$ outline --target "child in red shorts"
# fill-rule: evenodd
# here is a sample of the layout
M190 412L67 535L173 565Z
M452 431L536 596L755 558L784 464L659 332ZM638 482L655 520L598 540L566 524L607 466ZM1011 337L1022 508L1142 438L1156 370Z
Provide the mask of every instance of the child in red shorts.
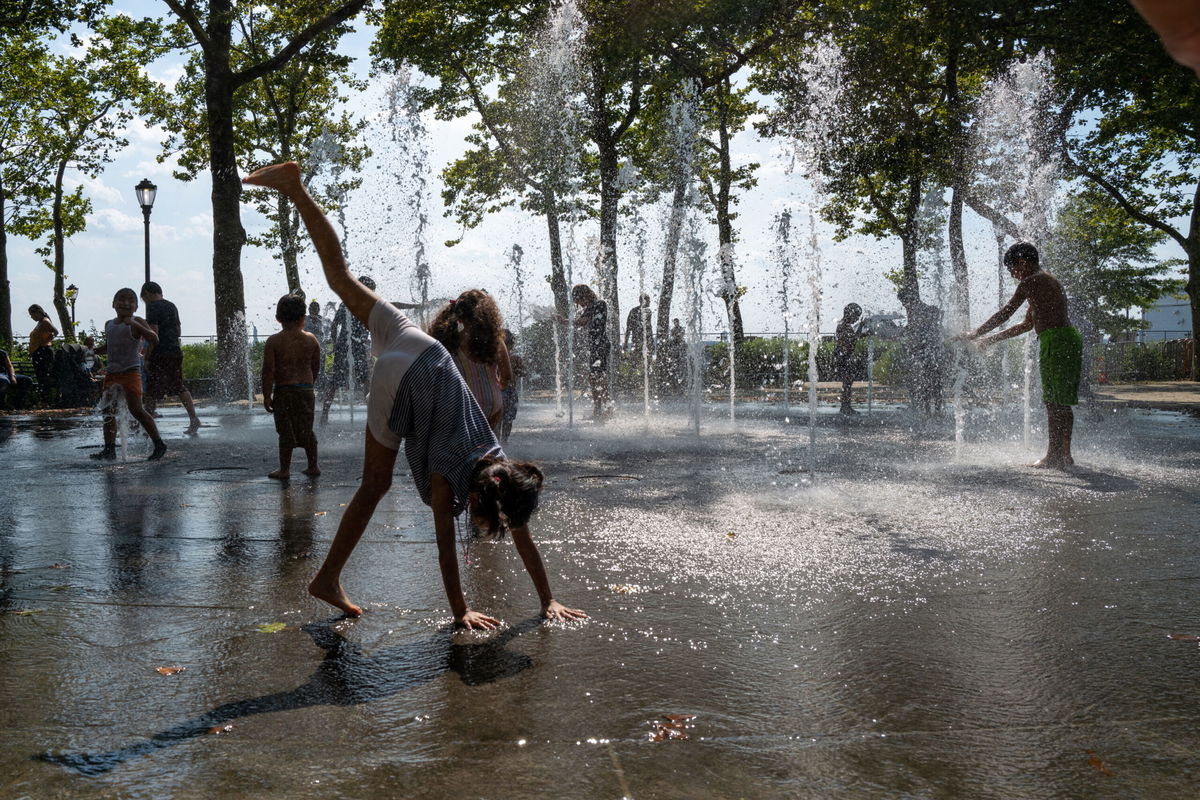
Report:
M105 392L114 386L122 387L129 412L142 426L153 442L153 451L147 460L153 461L162 458L166 449L153 418L142 405L141 358L141 345L143 341L155 343L159 337L146 321L133 315L138 307L138 296L131 288L122 288L116 292L112 303L117 316L105 324L105 344L96 350L108 355L108 366L104 381ZM104 442L103 449L90 457L100 460L115 460L116 416L111 413L105 417L103 430Z

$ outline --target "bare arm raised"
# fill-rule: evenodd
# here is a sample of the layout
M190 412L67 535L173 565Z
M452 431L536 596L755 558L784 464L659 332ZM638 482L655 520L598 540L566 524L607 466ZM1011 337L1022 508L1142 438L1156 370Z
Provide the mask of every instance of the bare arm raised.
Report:
M972 340L977 339L1002 324L1010 318L1028 298L1025 283L1020 283L1017 288L1012 298L991 317L982 324L972 333L967 335L967 339ZM1031 319L1027 316L1026 322L1021 325L1029 324L1032 328ZM1030 328L1023 328L1022 333Z
M295 205L309 232L320 259L327 282L355 317L366 325L373 306L382 298L372 290L362 284L350 273L335 229L302 184L298 165L293 161L261 168L243 179L243 183L276 189L289 198Z

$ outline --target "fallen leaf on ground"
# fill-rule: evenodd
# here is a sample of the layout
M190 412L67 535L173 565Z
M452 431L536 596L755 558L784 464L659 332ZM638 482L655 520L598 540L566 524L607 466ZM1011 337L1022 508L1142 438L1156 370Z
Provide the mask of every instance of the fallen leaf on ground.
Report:
M72 587L68 585L57 585L55 586L49 587L49 591L58 592L65 591Z
M190 507L190 504L185 503L181 503L180 506L181 508L185 508Z
M18 616L27 616L42 613L42 609L21 609L12 611L11 613Z
M731 540L732 540L736 539L738 534L733 531L729 531L731 532L727 532L726 537Z
M686 740L690 738L686 730L694 726L689 723L696 719L696 715L688 714L671 713L662 715L664 720L655 720L651 723L652 729L649 733L649 741L680 740Z
M637 587L629 585L613 585L609 587L613 592L621 594L631 594L636 593L639 591Z
M1099 772L1106 776L1111 776L1113 775L1112 771L1107 768L1103 762L1093 750L1085 750L1089 757L1088 760L1089 764Z
M157 667L154 671L166 676L174 675L185 671L186 667L178 666L173 666L169 667Z
M257 626L257 631L264 633L274 633L282 631L287 627L286 623L280 622L274 622L270 623L263 623Z
M1191 642L1200 642L1200 635L1170 633L1167 637L1173 640Z
M231 724L221 726L221 725L211 727L207 730L207 734L216 735L223 733L231 732L235 726Z
M328 513L325 511L314 512L314 517L321 517L326 515Z
M69 563L61 562L57 562L50 565L50 568L55 569L63 569L70 568L71 565Z

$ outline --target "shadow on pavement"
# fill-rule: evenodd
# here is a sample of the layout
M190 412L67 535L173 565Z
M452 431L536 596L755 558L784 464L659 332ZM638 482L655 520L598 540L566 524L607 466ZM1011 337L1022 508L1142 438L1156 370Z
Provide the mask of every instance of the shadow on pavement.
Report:
M431 681L448 672L455 672L466 685L475 686L511 677L532 666L532 660L526 655L509 651L505 646L515 638L540 626L543 621L539 616L506 629L484 642L465 644L453 643L454 631L447 629L430 638L365 655L359 646L332 629L329 621L305 625L304 630L327 654L307 683L290 690L224 704L142 741L101 753L40 753L33 759L58 764L88 776L102 775L127 761L207 734L236 720L257 714L293 710L323 705L348 706L373 702Z

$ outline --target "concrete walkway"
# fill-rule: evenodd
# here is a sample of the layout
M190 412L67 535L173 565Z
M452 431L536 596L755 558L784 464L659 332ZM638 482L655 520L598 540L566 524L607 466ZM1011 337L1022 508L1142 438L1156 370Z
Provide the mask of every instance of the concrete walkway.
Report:
M1097 401L1108 404L1117 404L1135 408L1151 408L1173 410L1187 410L1200 411L1200 382L1188 381L1163 381L1123 384L1106 384L1096 387L1095 396Z

